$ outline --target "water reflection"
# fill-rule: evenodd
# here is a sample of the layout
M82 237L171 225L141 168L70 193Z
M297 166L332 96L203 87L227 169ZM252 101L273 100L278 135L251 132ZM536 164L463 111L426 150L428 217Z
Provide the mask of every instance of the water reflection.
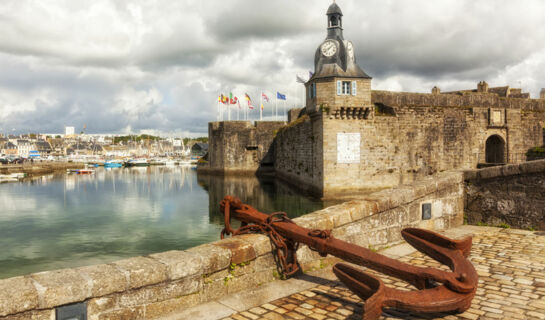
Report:
M238 197L245 203L249 204L254 207L263 212L268 213L280 211L285 212L291 217L296 217L306 213L321 209L324 205L323 201L304 196L280 181L270 178L262 178L239 176L216 176L198 175L198 182L203 188L209 192L210 222L216 224L223 225L223 218L219 210L219 204L225 195L233 195Z
M225 177L209 176L197 177L196 171L186 167L146 167L142 168L98 169L95 175L84 176L78 175L55 174L21 182L0 185L0 248L0 278L4 278L39 271L109 262L123 258L170 250L180 250L218 239L223 224L218 209L219 201L227 194L235 195L264 212L287 211L292 217L322 208L324 203L300 195L283 184L270 180L259 180L254 177Z

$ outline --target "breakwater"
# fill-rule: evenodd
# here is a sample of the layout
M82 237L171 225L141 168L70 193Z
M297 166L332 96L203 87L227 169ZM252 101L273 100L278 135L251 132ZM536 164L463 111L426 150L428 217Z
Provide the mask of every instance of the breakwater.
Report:
M21 164L0 165L0 174L25 173L29 176L43 175L53 173L57 171L64 171L68 169L81 169L85 167L84 163L62 162L40 162L28 163Z

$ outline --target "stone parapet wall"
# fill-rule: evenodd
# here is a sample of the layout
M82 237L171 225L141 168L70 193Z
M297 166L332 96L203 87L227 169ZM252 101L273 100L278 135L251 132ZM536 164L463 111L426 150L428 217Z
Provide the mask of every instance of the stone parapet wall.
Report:
M469 170L464 173L466 184L466 192L465 209L468 222L474 224L482 223L494 226L498 226L545 230L545 160L538 160L519 164L494 167L478 170Z
M470 93L461 95L459 94L431 94L419 93L399 92L381 91L373 90L371 93L372 103L381 103L390 106L427 106L432 107L436 106L445 107L488 107L521 109L531 111L545 112L545 100L541 99L508 98L500 97L496 94L490 93Z
M0 280L0 320L28 319L51 320L55 318L55 308L68 304L84 302L87 306L88 319L155 319L201 303L211 301L232 293L255 288L267 282L275 281L279 278L269 239L263 235L244 235L203 245L184 251L173 251L123 260L108 264L43 272L21 277ZM348 202L293 219L298 225L313 229L331 229L335 237L372 249L377 249L401 241L400 229L407 227L421 227L434 230L444 229L460 225L463 220L463 175L459 173L443 173L412 184L371 194L360 200ZM303 269L322 268L338 260L331 257L324 258L302 245L297 254ZM423 222L421 209L423 203L431 203L433 217Z

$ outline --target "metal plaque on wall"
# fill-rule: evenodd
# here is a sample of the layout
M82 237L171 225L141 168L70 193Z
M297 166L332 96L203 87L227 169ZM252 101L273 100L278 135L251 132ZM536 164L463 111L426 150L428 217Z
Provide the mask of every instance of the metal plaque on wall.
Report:
M337 163L349 164L354 163L360 163L360 144L361 138L360 133L337 133Z

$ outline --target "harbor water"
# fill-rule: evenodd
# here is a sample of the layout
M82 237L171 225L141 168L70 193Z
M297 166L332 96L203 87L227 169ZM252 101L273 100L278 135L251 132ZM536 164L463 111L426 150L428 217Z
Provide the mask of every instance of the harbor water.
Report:
M294 217L323 208L325 204L321 201L304 196L279 181L258 179L253 177L198 176L195 170L189 167L159 167L97 169L94 175L74 175L59 173L21 182L0 184L0 275L0 279L42 271L104 263L126 258L171 250L181 250L219 239L223 221L218 208L220 200L227 194L238 196L245 202L266 213L283 211Z

